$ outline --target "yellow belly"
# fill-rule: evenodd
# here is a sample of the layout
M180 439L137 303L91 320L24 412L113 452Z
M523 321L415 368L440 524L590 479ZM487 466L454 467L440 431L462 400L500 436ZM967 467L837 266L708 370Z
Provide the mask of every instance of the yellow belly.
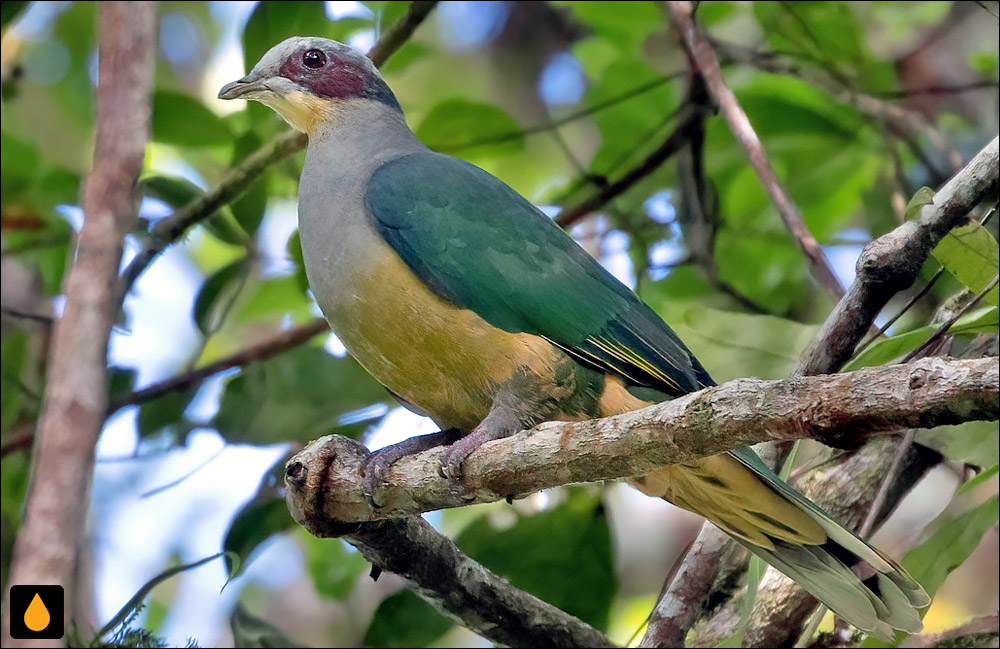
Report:
M475 427L489 412L497 386L509 380L517 370L530 372L542 378L552 374L557 363L566 359L566 355L541 337L522 333L514 334L495 328L470 310L457 308L433 294L396 255L387 255L377 262L362 276L355 278L352 298L343 301L327 316L341 340L359 363L383 385L433 418L439 425L468 431Z

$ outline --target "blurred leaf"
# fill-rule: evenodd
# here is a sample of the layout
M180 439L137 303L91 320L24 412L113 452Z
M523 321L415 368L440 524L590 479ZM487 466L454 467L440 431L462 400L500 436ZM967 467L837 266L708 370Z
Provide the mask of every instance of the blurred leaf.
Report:
M246 233L255 234L265 214L270 194L269 192L271 172L265 171L239 196L230 205L236 220ZM248 156L260 148L265 141L253 132L247 132L236 140L230 165L235 166Z
M161 397L141 404L137 418L137 429L140 436L144 437L156 434L168 429L174 439L183 439L193 426L183 415L197 391L196 387L188 390L170 392Z
M305 442L328 432L339 425L342 415L378 402L388 402L389 394L350 357L336 358L317 345L304 345L264 362L247 367L226 383L218 412L211 423L230 442L262 444L295 440Z
M449 151L461 146L463 154L470 147L464 146L474 142L483 142L482 147L489 147L491 151L516 152L522 148L524 139L520 128L508 114L498 107L489 104L472 102L462 99L449 99L439 103L430 110L416 131L417 136L429 147L436 150ZM504 142L492 142L502 138Z
M152 136L154 141L181 146L199 147L231 143L233 136L226 122L210 110L201 102L187 94L164 90L158 90L154 93L152 112Z
M22 331L4 335L0 340L0 387L0 430L5 432L16 422L21 411L21 405L24 398L21 376L27 354L28 335Z
M926 541L906 554L902 561L902 565L925 589L931 596L935 594L949 573L961 565L978 545L983 535L998 519L1000 512L1000 497L994 496L987 501L963 513L954 519L940 525L935 533ZM945 515L949 517L952 513L946 510ZM932 525L938 526L939 521Z
M996 239L984 226L974 223L954 229L947 234L932 251L933 255L946 269L975 294L980 293L1000 271L1000 248ZM984 297L985 301L996 306L1000 306L1000 287L996 286Z
M0 6L0 28L6 28L7 26L28 3L26 0L13 0L9 1L5 0Z
M12 136L6 132L0 132L0 147L3 153L0 158L0 203L5 207L14 202L24 195L35 181L40 169L40 156L36 148L27 142Z
M602 38L616 46L626 55L635 55L646 38L654 31L663 27L663 18L654 3L635 1L618 1L616 2L562 2L556 3L570 7L573 18L585 23L592 29L594 36Z
M513 527L497 530L485 516L470 524L456 539L458 546L471 557L510 581L513 585L526 591L600 629L607 629L611 605L617 587L608 521L601 500L578 489L571 491L567 501L550 510L528 516L519 515Z
M780 378L788 376L798 359L799 355L817 331L817 327L771 316L749 314L696 307L680 308L665 301L661 295L644 293L647 302L665 319L716 379L720 382L740 377Z
M284 466L291 454L284 456L266 472L254 497L241 508L234 517L224 538L223 549L226 554L226 563L231 579L241 574L250 561L253 551L262 543L273 535L294 527L295 523L290 514L285 503L283 489Z
M299 536L304 549L306 568L318 593L325 597L340 600L350 594L360 575L368 569L369 565L362 555L339 539L321 539L304 532Z
M428 646L451 628L452 622L444 617L430 605L409 590L404 589L382 601L374 615L364 639L364 645L372 647L399 647L403 648Z
M231 307L244 285L249 267L249 259L243 258L228 264L205 280L195 300L193 308L193 319L204 336L211 336L221 325L224 317Z
M324 25L328 22L323 4L319 2L281 0L281 2L265 0L258 3L244 27L243 44L244 63L248 72L271 47L292 36L309 35L321 36Z
M311 303L306 294L301 290L298 279L293 276L258 281L246 299L241 301L239 313L236 322L241 323L259 322L268 319L273 319L291 315L294 322L302 322L312 318Z
M414 62L430 54L432 50L428 47L411 41L408 41L384 63L381 69L382 74L387 76L400 73Z
M1000 437L997 433L997 423L993 421L971 421L959 425L945 426L919 432L916 437L917 442L939 451L948 458L983 468L994 466L1000 463Z
M233 635L234 646L247 649L266 649L284 647L292 648L304 646L291 640L277 627L262 618L250 614L242 604L242 603L238 602L230 619L230 624Z
M147 196L158 199L176 210L204 196L203 190L186 179L180 177L151 174L143 177L140 182L142 192ZM243 246L248 244L249 238L236 221L227 207L214 212L200 223L217 238L227 243Z

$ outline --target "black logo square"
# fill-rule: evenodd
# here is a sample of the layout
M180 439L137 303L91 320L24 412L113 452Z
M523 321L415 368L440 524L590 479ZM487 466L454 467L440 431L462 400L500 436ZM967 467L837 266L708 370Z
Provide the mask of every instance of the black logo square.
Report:
M56 585L33 586L27 585L15 585L10 587L10 632L12 637L18 639L58 639L64 636L64 587Z

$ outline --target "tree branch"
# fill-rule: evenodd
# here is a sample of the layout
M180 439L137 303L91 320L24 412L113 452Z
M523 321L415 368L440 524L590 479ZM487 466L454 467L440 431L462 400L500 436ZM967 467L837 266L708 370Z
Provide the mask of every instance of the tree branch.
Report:
M155 2L101 3L99 14L100 53L96 137L93 169L85 182L82 200L85 218L78 241L75 260L62 287L67 299L64 315L55 326L44 402L32 462L32 471L24 521L17 536L9 583L63 585L71 595L74 591L77 552L82 536L97 438L104 422L108 396L106 385L107 347L116 308L115 285L125 234L135 222L137 203L136 182L141 170L150 126L150 105L157 27ZM10 639L9 605L4 605L3 646L35 646L31 641ZM66 619L72 619L72 596L66 604Z
M623 415L581 422L551 422L485 445L468 457L464 465L463 489L457 489L440 474L438 449L403 458L388 470L384 487L384 506L376 509L363 494L361 475L368 451L354 440L330 435L315 441L289 461L286 467L287 502L294 518L309 530L325 530L332 522L349 523L402 516L438 509L519 497L555 486L642 476L664 465L693 460L750 444L815 437L884 433L903 427L929 427L972 420L996 420L1000 414L1000 376L995 359L953 360L934 358L901 365L861 369L855 372L771 381L740 379Z
M591 213L603 207L653 172L685 145L704 119L704 112L699 108L689 104L680 109L681 121L660 146L616 181L607 185L592 196L574 207L563 210L554 219L562 228L571 225Z
M710 92L718 104L732 132L743 148L760 181L779 213L785 225L809 263L812 274L835 299L841 299L844 291L822 249L806 225L801 213L775 174L760 140L732 90L726 85L722 75L719 61L711 45L702 33L697 30L691 18L691 2L674 0L665 2L670 16L680 33L689 56L705 80Z
M949 231L966 220L970 211L979 204L995 196L1000 186L998 179L998 138L995 138L943 187L935 195L933 201L922 209L918 216L866 245L858 259L856 279L801 356L796 373L808 375L838 371L851 356L856 346L881 310L896 293L910 287L930 252Z
M309 138L303 133L289 129L278 135L270 142L251 154L230 170L218 185L201 196L158 222L151 233L149 242L133 259L123 273L119 283L118 294L119 304L148 266L164 250L178 241L189 229L241 195L262 174L273 165L293 154L306 148ZM437 3L433 1L419 0L411 4L400 20L386 31L381 38L368 52L369 58L379 67L405 43Z
M450 540L419 517L412 517L355 524L343 538L357 547L366 558L380 568L402 576L413 590L447 616L497 644L515 647L613 647L606 636L591 626L530 594L516 588L466 555ZM313 533L323 536L337 536L344 532L344 526L334 525Z
M127 405L138 405L160 397L168 393L182 391L195 387L208 377L231 368L244 366L266 360L307 342L318 335L330 331L329 326L324 318L316 318L309 323L283 331L269 339L240 350L231 355L186 373L175 376L132 393L110 405L109 412L113 412Z

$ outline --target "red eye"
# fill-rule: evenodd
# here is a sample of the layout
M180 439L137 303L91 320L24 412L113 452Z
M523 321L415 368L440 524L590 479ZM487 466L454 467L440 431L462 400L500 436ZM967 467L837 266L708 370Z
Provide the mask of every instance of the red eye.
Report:
M326 55L320 50L312 49L314 50L309 50L304 53L302 61L304 66L311 69L318 69L324 66L327 60Z

